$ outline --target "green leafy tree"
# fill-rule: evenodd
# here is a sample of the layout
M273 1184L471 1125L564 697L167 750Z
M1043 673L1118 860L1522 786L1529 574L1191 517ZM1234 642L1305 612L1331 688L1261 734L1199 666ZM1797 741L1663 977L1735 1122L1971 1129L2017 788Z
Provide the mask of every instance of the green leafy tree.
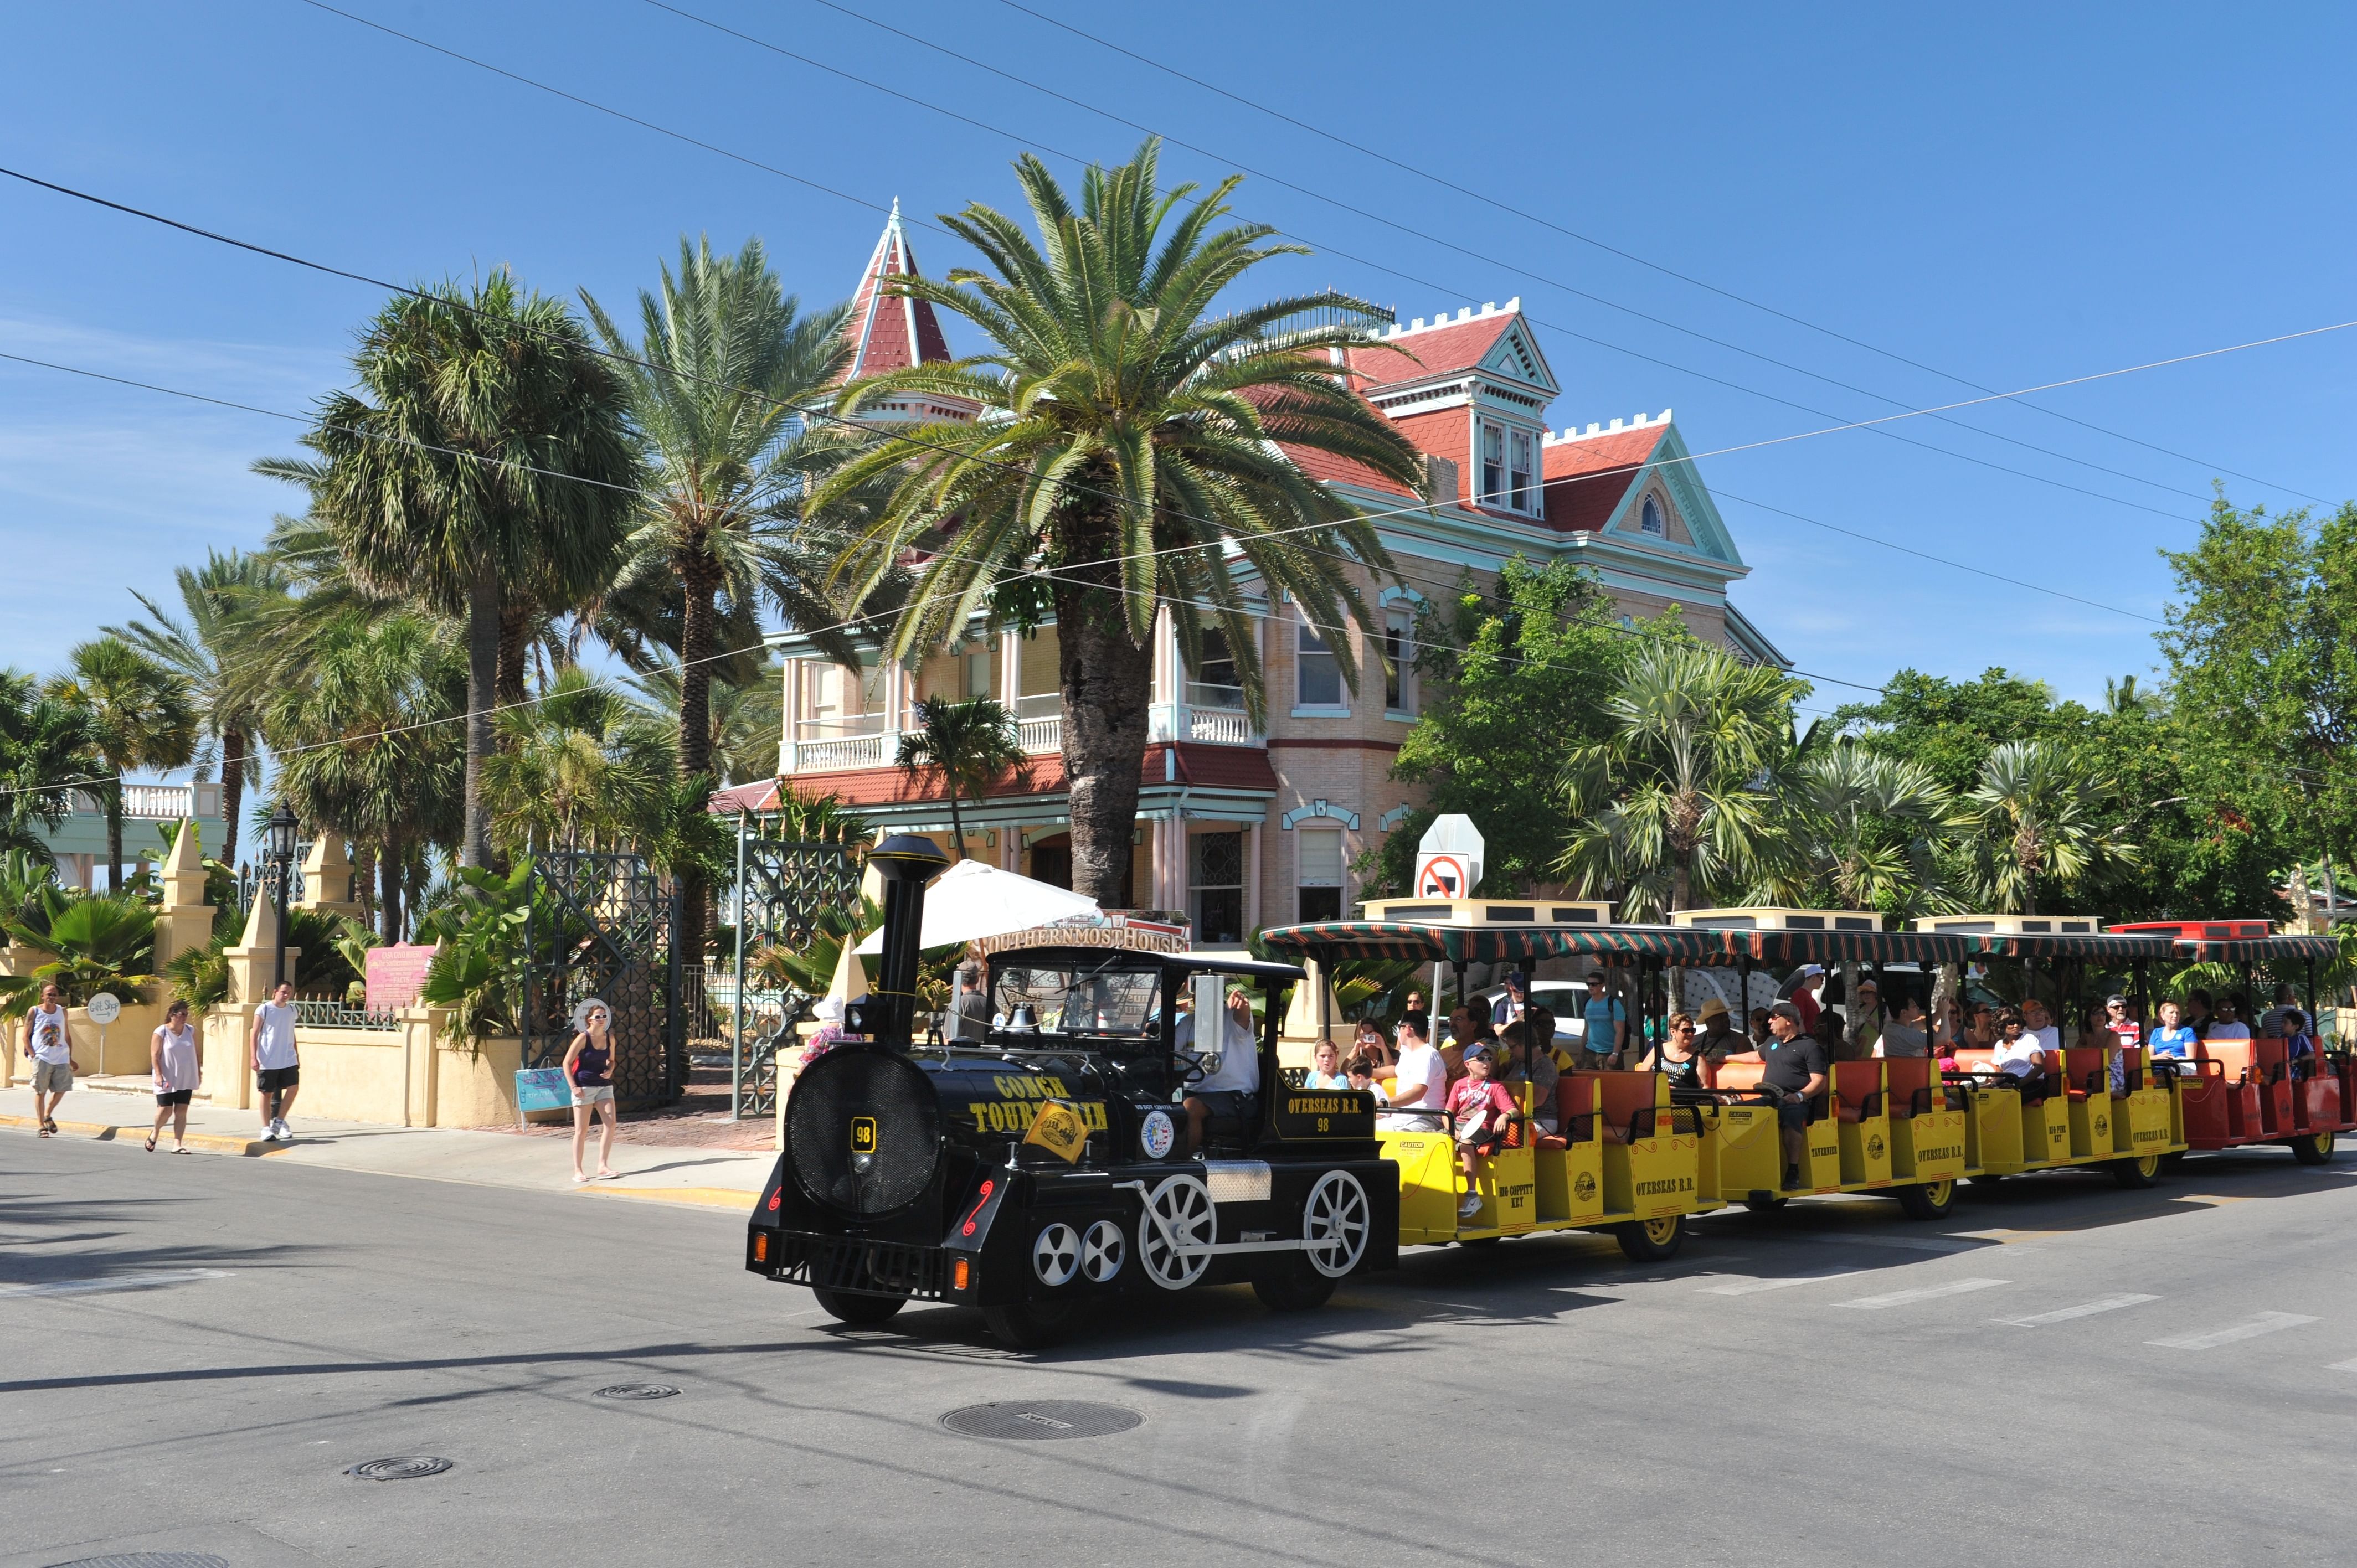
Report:
M30 854L48 865L52 858L43 833L59 829L72 810L72 787L88 787L94 795L102 787L109 766L96 749L93 716L82 706L59 698L31 676L11 670L0 671L0 850Z
M918 728L901 735L895 764L913 782L928 788L937 779L947 798L957 858L963 859L962 821L959 805L962 797L979 801L992 782L1006 773L1022 773L1029 761L1020 743L1015 715L993 698L978 697L961 702L932 695L917 703Z
M485 763L484 779L496 843L512 853L580 847L611 849L630 846L666 813L675 767L671 738L627 698L577 667L561 671L537 703L499 715L501 747Z
M2035 742L2007 742L1992 750L1964 803L1980 832L1972 839L1983 889L2000 910L2036 913L2040 882L2066 890L2106 863L2134 861L2137 852L2120 823L2104 822L2112 785L2078 764L2061 747Z
M88 716L90 744L113 776L91 789L105 813L111 892L123 886L124 828L123 775L133 770L175 768L188 764L194 754L198 718L185 682L172 671L116 636L102 636L71 650L69 672L51 682L51 694L63 704L81 709Z
M318 458L264 460L255 470L303 485L353 578L375 592L415 598L465 621L468 683L461 865L479 865L490 853L490 823L483 804L482 768L493 752L501 641L525 616L587 601L610 582L637 499L638 460L628 435L626 389L561 302L526 290L502 267L469 292L452 285L391 300L365 329L353 368L361 391L323 398L317 424L303 439Z
M1554 796L1566 747L1602 741L1610 731L1604 703L1644 636L1632 637L1610 618L1610 600L1589 575L1566 561L1538 566L1517 555L1502 564L1494 587L1485 592L1468 581L1452 599L1422 607L1415 638L1423 707L1394 760L1391 775L1423 792L1428 804L1405 818L1372 854L1365 875L1375 888L1408 894L1419 840L1436 814L1467 814L1486 836L1485 888L1519 892L1553 879L1567 843L1569 822L1559 812L1533 806ZM1674 617L1639 628L1645 636L1676 636Z
M431 620L402 613L373 618L349 609L312 629L299 682L279 689L264 712L266 732L281 751L275 792L303 822L371 847L378 878L376 910L383 941L398 943L404 929L404 890L425 843L452 833L463 775L462 738L452 723L465 699L464 666Z
M1769 852L1776 800L1763 775L1791 727L1792 704L1808 687L1770 666L1745 664L1720 650L1696 642L1660 641L1636 653L1605 707L1611 731L1604 739L1573 748L1563 770L1563 799L1575 822L1559 865L1562 875L1587 895L1617 892L1625 919L1692 908L1702 891L1742 886L1758 875Z
M1770 868L1761 890L1770 900L1794 906L1871 908L1905 918L1954 905L1943 881L1942 853L1965 821L1953 798L1923 765L1872 750L1851 738L1803 745L1785 773L1770 823L1772 846L1765 858Z
M267 554L209 551L203 567L178 567L174 574L180 604L178 615L167 611L148 596L133 590L145 614L124 628L102 628L106 634L125 641L178 677L189 695L210 757L199 755L200 763L217 763L222 786L223 820L231 831L222 857L234 862L234 833L245 788L262 778L254 742L259 737L261 693L245 672L264 653L264 629L287 594L287 579Z
M1223 631L1254 714L1264 703L1250 614L1229 553L1324 630L1346 678L1356 687L1353 628L1370 620L1352 561L1380 571L1390 564L1373 527L1340 495L1302 471L1285 448L1338 457L1422 492L1422 456L1351 388L1331 350L1380 349L1383 315L1361 300L1334 293L1282 298L1214 316L1213 303L1260 263L1301 248L1270 243L1274 229L1247 222L1219 228L1240 177L1228 177L1192 207L1193 186L1159 187L1157 142L1148 140L1126 164L1087 171L1077 208L1042 163L1027 154L1016 166L1039 235L981 203L942 221L980 253L988 270L890 280L894 289L965 318L985 342L979 357L890 371L848 389L840 408L852 414L907 392L963 399L980 417L895 430L834 471L812 499L818 510L880 478L897 485L882 518L843 560L841 575L864 600L916 551L928 553L889 639L892 658L948 643L981 615L1007 619L1013 601L1037 595L1042 572L1058 631L1062 756L1070 789L1074 888L1108 907L1130 902L1131 849L1152 686L1152 628L1168 610L1189 663L1198 661L1207 617Z
M773 777L778 767L782 727L781 671L776 660L749 664L740 679L714 679L708 691L708 771L722 781L736 783ZM659 659L624 683L635 701L651 718L675 731L680 721L680 671L675 662Z

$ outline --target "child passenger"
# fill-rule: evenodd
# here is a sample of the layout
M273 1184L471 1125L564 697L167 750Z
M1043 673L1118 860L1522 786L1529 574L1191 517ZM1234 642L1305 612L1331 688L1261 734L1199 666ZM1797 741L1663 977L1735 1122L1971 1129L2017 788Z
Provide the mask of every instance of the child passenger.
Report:
M1349 1087L1348 1080L1340 1070L1338 1047L1331 1040L1319 1042L1313 1051L1313 1065L1305 1077L1304 1088L1313 1090L1338 1090Z
M1459 1207L1459 1219L1469 1219L1479 1213L1482 1200L1474 1187L1481 1161L1494 1155L1503 1144L1516 1106L1503 1085L1493 1078L1496 1069L1494 1047L1485 1040L1468 1046L1464 1058L1466 1076L1451 1088L1448 1104L1454 1115L1459 1162L1469 1189Z

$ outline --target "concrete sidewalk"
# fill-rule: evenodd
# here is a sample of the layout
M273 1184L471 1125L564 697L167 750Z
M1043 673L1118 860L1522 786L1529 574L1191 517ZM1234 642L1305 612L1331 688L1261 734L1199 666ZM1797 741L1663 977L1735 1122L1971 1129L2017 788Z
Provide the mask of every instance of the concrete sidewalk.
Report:
M568 1143L490 1131L411 1128L312 1120L302 1116L299 1096L291 1121L294 1142L263 1142L258 1112L192 1105L187 1142L193 1152L473 1185L581 1193L591 1197L748 1209L775 1162L769 1152L642 1146L616 1142L612 1163L619 1176L576 1186L571 1177ZM168 1129L153 1156L143 1150L156 1108L150 1096L78 1088L66 1097L57 1117L60 1138L113 1143L134 1159L169 1159L172 1144ZM38 1135L29 1088L0 1089L0 1133L29 1139ZM594 1129L585 1161L594 1170L597 1150Z

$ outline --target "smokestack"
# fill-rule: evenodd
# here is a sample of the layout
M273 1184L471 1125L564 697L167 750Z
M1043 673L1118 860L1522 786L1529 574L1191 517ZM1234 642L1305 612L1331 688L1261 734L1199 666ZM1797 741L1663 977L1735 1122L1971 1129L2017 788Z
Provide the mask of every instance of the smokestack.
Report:
M906 1049L911 1044L926 883L948 865L948 857L928 838L913 835L894 835L869 851L868 863L884 882L884 936L877 984L866 1007L869 1038L892 1048Z

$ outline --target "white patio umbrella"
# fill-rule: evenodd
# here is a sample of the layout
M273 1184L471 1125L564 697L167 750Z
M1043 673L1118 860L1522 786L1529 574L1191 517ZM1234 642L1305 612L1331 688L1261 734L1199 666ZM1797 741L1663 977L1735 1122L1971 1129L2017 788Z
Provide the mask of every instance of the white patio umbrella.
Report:
M936 878L927 891L920 945L931 949L1066 921L1085 921L1101 916L1097 905L1084 896L1004 870L979 860L963 860ZM880 929L857 944L859 953L880 953L883 936Z

